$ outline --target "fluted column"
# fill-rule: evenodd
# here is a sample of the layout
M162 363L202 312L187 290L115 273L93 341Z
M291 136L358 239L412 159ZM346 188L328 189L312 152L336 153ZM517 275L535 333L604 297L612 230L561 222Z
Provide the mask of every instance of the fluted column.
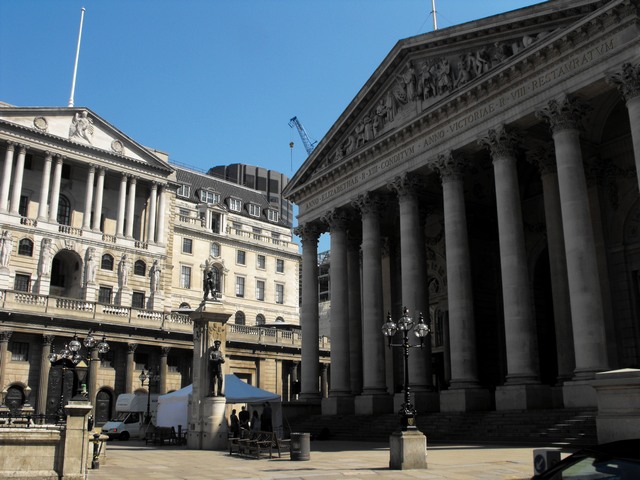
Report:
M120 185L117 216L116 236L120 238L124 236L124 223L126 203L127 178L128 176L124 173L123 173L120 180Z
M16 144L12 142L8 142L7 145L3 169L3 174L0 187L0 212L7 212L12 173L14 153Z
M420 211L418 197L418 193L422 188L422 180L419 175L412 173L396 177L387 187L397 195L399 204L400 236L402 305L408 307L410 316L417 322L419 314L423 313L425 318L429 318L429 301L427 268L423 226L420 220ZM409 355L410 377L410 387L413 392L433 390L430 336L423 349L413 349ZM398 318L403 312L392 312L392 318ZM416 336L410 335L411 343L418 344Z
M361 283L360 250L360 245L362 240L359 235L350 230L348 234L347 245L348 254L347 257L347 262L349 318L349 339L351 391L355 394L362 392L363 384L362 333Z
M550 269L550 275L554 317L558 371L558 385L572 377L575 366L574 351L566 257L563 231L561 207L557 172L552 145L544 145L529 152L528 157L537 167L540 172L543 190L543 196Z
M7 385L5 384L6 380L8 357L8 344L13 332L8 330L0 331L0 396L2 396L2 400L0 403L0 405L4 405L4 396Z
M587 107L573 99L564 96L564 99L551 101L538 115L548 121L551 127L555 149L566 255L575 353L575 363L574 380L584 380L593 378L596 372L606 369L605 334L603 322L603 311L594 235L590 215L586 179L584 170L579 138L580 123Z
M622 65L622 71L608 78L609 82L617 86L626 103L629 117L632 142L639 187L640 189L640 64L633 65L629 62Z
M104 190L105 175L106 173L105 169L101 168L98 171L98 175L96 184L94 209L93 210L94 213L92 225L92 230L97 232L100 231L101 224Z
M133 238L133 230L135 215L135 202L137 181L137 177L131 177L129 184L129 190L127 210L126 221L126 227L125 236L130 239Z
M301 389L299 397L302 400L312 400L320 398L319 383L319 321L318 294L318 241L320 233L320 229L312 223L306 223L296 228L295 233L300 237L302 245L302 287L301 322L302 344L301 351L302 355L301 362Z
M151 192L149 197L148 222L148 230L147 241L150 243L155 243L156 233L156 222L157 200L157 195L158 185L156 182L152 182Z
M52 335L44 334L42 338L43 341L41 351L40 371L39 378L39 384L37 402L37 414L44 415L47 407L46 402L48 394L48 383L51 364L49 357L53 341L55 337Z
M161 186L159 193L158 210L157 233L157 243L161 245L165 244L165 229L166 201L166 186Z
M61 182L63 160L63 156L57 155L55 157L55 163L53 175L52 186L49 209L49 222L53 223L57 223L58 210Z
M89 230L91 227L91 215L93 204L94 185L95 177L95 166L90 164L86 184L86 190L84 207L83 224L83 229Z
M158 386L158 394L163 395L167 393L168 359L168 355L171 349L170 347L161 347L160 361L160 365L159 372L160 376Z
M38 214L38 221L46 221L48 217L48 210L49 194L51 178L52 157L52 153L47 151L45 154L42 178L40 192L40 196Z
M516 385L538 382L537 341L532 295L528 271L516 160L517 136L502 126L489 130L488 135L479 142L489 147L493 160L495 181L500 253L507 362L506 385Z
M363 395L373 395L386 394L387 390L385 374L385 348L384 337L381 333L380 326L384 322L385 314L383 304L382 266L381 261L382 251L380 229L380 216L386 204L380 196L372 193L367 193L357 197L353 204L360 211L362 218L362 304L363 316L362 331Z
M134 355L137 348L139 344L131 343L127 345L126 369L125 372L125 393L132 393L134 390L134 378L135 366Z
M349 218L345 212L337 209L329 210L322 219L328 224L330 232L331 276L330 294L331 298L330 325L331 349L331 359L333 367L330 382L330 397L351 396L350 376L348 296L347 247L347 229Z
M10 206L10 213L16 215L19 213L20 198L22 190L23 177L24 173L24 166L27 147L23 145L20 145L13 179Z

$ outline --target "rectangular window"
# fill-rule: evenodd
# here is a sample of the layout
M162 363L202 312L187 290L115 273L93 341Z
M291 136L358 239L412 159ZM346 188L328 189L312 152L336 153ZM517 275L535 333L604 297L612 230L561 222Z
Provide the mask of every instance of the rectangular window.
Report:
M191 254L193 249L193 243L192 239L188 238L183 238L182 248L182 252L184 253Z
M191 287L191 267L187 266L181 266L180 281L180 286L181 288L190 289Z
M24 274L16 274L14 282L14 290L19 291L26 292L30 292L30 275Z
M221 218L220 214L212 214L211 217L211 231L214 233L220 233L221 223Z
M284 260L282 259L276 259L276 272L279 273L284 273Z
M261 269L265 269L266 267L266 257L263 255L257 255L257 268Z
M275 287L275 302L278 304L283 304L284 302L284 285L282 284L276 284Z
M245 278L243 277L236 277L236 289L235 287L237 297L244 297L245 293Z
M30 197L22 195L20 196L19 205L19 215L23 217L27 217L28 210L29 198Z
M248 212L250 216L256 217L260 217L261 212L261 208L257 205L253 204L249 204L248 207Z
M265 297L265 282L257 279L256 284L256 299L262 301L264 301Z
M112 289L113 288L109 287L100 286L99 291L98 299L99 303L106 304L111 304L112 302Z
M279 220L279 212L274 210L269 209L268 212L268 220L272 222L277 223Z
M11 361L18 361L27 362L28 360L29 347L29 343L25 342L12 341L10 345L11 357Z
M179 211L179 215L182 217L186 217L186 218L190 217L190 213L189 209L184 208L180 208Z
M241 250L238 250L237 252L236 263L240 265L246 265L246 252Z
M241 212L242 208L242 203L241 199L229 198L229 210L237 212Z
M254 239L259 240L261 239L262 231L262 229L255 227L252 228L253 237Z
M132 306L133 308L144 309L145 307L145 293L143 292L133 292L132 297Z
M190 196L190 188L192 188L188 185L180 185L177 190L176 193L177 196L185 198L189 198Z
M200 190L200 198L203 203L212 204L220 203L219 202L220 198L220 194L213 192L204 190Z

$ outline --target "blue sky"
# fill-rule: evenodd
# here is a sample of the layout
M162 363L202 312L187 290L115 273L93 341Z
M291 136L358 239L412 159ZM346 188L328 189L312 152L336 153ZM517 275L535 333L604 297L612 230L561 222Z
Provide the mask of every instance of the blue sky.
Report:
M433 30L430 0L54 0L0 0L0 100L18 106L66 106L69 99L81 8L86 7L74 105L87 107L141 144L169 153L170 160L202 169L221 164L246 163L280 171L291 177L307 156L299 136L287 125L290 118L297 115L314 141L322 138L398 40ZM524 0L436 0L438 27L443 28L540 2ZM325 238L319 249L329 248Z

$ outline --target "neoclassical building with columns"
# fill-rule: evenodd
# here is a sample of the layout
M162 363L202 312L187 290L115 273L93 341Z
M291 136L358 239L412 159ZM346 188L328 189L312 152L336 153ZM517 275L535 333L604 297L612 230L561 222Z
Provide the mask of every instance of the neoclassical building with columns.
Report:
M299 206L298 229L303 248L301 325L303 334L301 399L318 400L319 352L313 341L318 329L317 241L320 233L330 232L331 284L331 368L329 397L321 401L324 414L397 412L403 372L401 353L388 347L380 330L389 310L396 321L405 305L416 322L420 311L429 319L432 332L427 348L410 350L410 383L418 411L458 411L596 407L596 395L591 383L596 372L640 365L640 3L636 0L552 0L540 4L398 41L290 182L284 195Z

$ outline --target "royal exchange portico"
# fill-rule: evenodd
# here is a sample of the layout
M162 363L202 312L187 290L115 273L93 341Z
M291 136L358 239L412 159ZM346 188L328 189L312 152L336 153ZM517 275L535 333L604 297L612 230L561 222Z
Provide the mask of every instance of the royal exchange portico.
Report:
M303 247L301 324L304 339L318 336L317 259L318 234L331 233L331 364L329 397L322 402L324 413L372 413L397 411L402 365L399 355L386 348L380 329L389 310L396 319L405 305L414 317L428 311L432 330L430 348L410 352L410 382L418 411L595 407L597 398L590 383L596 372L640 364L640 247L638 177L640 157L640 4L636 1L577 1L557 0L399 41L290 182L285 194L299 206L299 232ZM301 398L318 399L318 345L303 345Z

